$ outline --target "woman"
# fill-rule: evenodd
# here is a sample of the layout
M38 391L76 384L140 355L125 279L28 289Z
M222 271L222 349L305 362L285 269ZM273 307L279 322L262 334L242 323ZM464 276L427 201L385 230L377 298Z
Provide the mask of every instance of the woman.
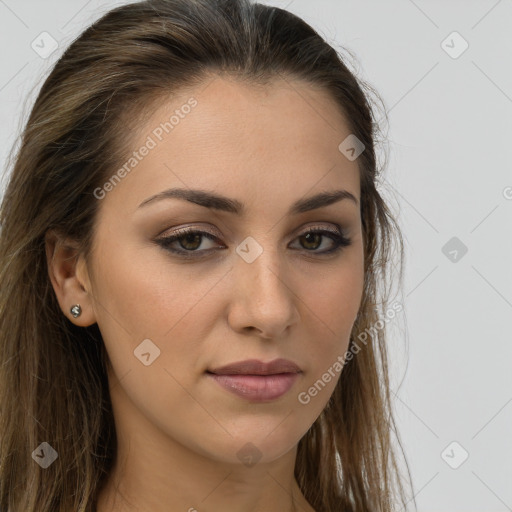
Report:
M270 511L390 511L406 501L391 440L394 423L390 402L385 339L381 316L388 306L378 284L385 282L393 237L402 244L398 228L376 188L375 124L368 97L336 52L304 21L284 10L239 0L150 0L113 9L88 29L69 47L43 85L26 126L1 207L1 461L1 511Z

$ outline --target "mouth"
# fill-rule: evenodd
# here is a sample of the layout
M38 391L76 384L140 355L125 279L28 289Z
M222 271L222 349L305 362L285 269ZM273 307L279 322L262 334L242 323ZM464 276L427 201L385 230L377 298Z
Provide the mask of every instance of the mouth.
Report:
M249 360L233 363L211 370L207 370L206 374L226 390L240 397L253 402L263 402L275 400L288 392L302 373L301 368L291 361L284 359L277 359L267 363L257 360Z

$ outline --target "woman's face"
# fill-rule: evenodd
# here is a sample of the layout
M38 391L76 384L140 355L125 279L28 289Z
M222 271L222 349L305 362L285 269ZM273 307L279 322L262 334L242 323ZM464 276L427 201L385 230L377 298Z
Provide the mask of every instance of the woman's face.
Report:
M162 104L138 133L123 170L96 194L100 203L92 254L81 280L93 298L93 308L112 366L110 380L116 427L123 436L145 435L149 445L158 438L158 451L175 444L214 460L235 463L272 461L293 449L324 408L340 376L336 363L346 351L363 292L363 245L357 160L347 159L337 147L351 134L333 101L326 94L302 82L275 81L266 86L256 87L217 77ZM278 358L289 360L301 370L293 374L285 367L270 369L274 376L233 376L221 371L215 377L208 372L226 365L252 359L267 363ZM307 201L318 194L342 190L355 196L329 201ZM174 241L164 241L184 228L203 234L182 234ZM339 246L337 232L351 243ZM254 374L255 368L247 367L238 371ZM170 192L179 188L183 197Z

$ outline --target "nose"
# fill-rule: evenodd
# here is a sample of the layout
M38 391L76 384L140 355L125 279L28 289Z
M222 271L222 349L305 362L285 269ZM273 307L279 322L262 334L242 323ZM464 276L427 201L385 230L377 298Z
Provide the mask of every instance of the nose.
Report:
M235 258L234 266L231 272L231 298L228 319L231 328L241 333L257 330L261 338L272 339L277 339L284 336L286 329L297 323L300 317L298 307L300 303L298 293L290 279L291 273L287 271L287 262L283 257L270 250L264 251L251 262L241 257Z

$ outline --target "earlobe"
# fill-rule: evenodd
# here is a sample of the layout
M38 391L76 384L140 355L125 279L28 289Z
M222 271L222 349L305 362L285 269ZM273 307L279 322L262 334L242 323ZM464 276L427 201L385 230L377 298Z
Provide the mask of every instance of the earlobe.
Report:
M45 246L49 277L61 309L67 318L77 325L85 327L94 324L96 321L89 281L83 256L79 252L76 242L65 239L53 229L46 233Z

